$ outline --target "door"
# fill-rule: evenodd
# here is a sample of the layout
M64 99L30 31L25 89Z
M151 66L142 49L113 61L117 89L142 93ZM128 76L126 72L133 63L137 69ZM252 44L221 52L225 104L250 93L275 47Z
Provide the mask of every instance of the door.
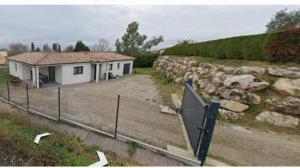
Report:
M55 68L56 67L52 66L50 67L49 68L49 81L51 82L55 82Z
M129 74L130 70L130 65L132 64L128 63L126 64L124 64L123 73L123 75Z
M93 77L95 81L96 79L96 65L93 65Z

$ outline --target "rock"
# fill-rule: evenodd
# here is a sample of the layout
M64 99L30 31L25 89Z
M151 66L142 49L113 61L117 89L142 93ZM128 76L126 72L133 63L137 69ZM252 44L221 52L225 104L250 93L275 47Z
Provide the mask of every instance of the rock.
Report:
M277 90L281 92L283 92L293 96L300 96L300 79L293 79L282 78L278 79L274 84L273 87Z
M262 75L266 72L265 68L255 67L253 67L243 66L238 69L238 74L247 74L254 73Z
M176 84L177 83L181 83L183 80L183 78L181 77L179 77L175 79Z
M215 86L209 83L204 87L204 92L208 94L213 94L217 89Z
M249 106L244 104L240 103L239 102L230 100L223 99L221 100L220 101L220 106L223 108L236 112L242 112L247 109L249 108Z
M225 119L227 120L230 119L235 120L239 119L239 114L228 110L222 109L220 107L219 112L220 116Z
M226 89L228 90L223 89L219 89L219 92L223 98L231 100L238 101L238 102L250 105L260 104L261 100L261 98L257 95L248 91L237 89Z
M291 70L291 68L268 68L267 70L270 75L283 77L290 78L300 78L300 71L295 70L294 66Z
M176 112L174 110L167 106L160 105L161 111L163 113L172 114L176 114Z
M271 99L267 99L266 102L270 107L270 109L286 113L291 114L300 115L300 99L295 97L290 96L283 99L278 100L274 99L270 100Z
M228 87L229 88L235 88L247 90L254 91L256 91L264 89L269 86L269 83L261 80L257 78L252 75L235 75L237 76L227 77L224 81L224 86Z
M223 71L226 73L231 73L237 69L233 67L223 67Z
M287 127L296 127L299 123L299 119L291 116L282 114L275 112L264 111L257 116L256 115L256 120L260 121L264 121L278 126Z

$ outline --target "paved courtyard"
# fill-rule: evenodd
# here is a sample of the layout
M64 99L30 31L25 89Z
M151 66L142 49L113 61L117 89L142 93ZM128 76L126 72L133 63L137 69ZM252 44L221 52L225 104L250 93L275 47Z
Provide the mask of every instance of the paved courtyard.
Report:
M161 113L159 105L164 104L154 83L149 76L141 75L132 75L121 78L107 81L100 81L98 84L94 83L89 83L61 86L61 116L113 134L114 132L117 107L117 96L121 95L119 112L118 133L128 136L159 147L166 148L168 144L183 148L186 148L182 127L179 119L177 115ZM58 86L50 86L45 88L35 89L29 89L29 96L30 108L43 112L54 117L58 117ZM16 87L11 86L10 90L11 96L11 100L25 106L26 104L26 95L25 88L20 86Z

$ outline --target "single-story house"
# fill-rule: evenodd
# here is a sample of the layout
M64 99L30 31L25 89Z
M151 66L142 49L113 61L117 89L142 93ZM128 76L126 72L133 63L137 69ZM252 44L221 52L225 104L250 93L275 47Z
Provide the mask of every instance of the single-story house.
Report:
M7 57L9 68L9 73L14 76L33 86L34 87L38 88L42 85L48 83L57 83L62 85L80 83L94 81L97 83L101 80L109 80L107 79L118 77L129 74L132 74L133 62L134 58L129 56L124 55L111 52L68 52L64 53L54 52L26 52L18 55Z

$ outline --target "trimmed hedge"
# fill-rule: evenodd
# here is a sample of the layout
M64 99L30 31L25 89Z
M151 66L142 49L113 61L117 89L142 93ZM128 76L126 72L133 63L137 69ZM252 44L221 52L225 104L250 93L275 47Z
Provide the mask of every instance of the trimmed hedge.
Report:
M241 36L235 37L222 39L203 42L190 44L176 45L172 47L165 49L164 54L167 55L174 55L195 56L200 56L217 58L224 59L237 59L256 60L260 60L264 61L267 58L265 50L265 45L268 39L269 34L258 34L256 35Z
M146 53L142 55L137 55L135 58L134 63L134 67L151 67L153 66L153 62L156 60L157 56L157 55L150 53Z

